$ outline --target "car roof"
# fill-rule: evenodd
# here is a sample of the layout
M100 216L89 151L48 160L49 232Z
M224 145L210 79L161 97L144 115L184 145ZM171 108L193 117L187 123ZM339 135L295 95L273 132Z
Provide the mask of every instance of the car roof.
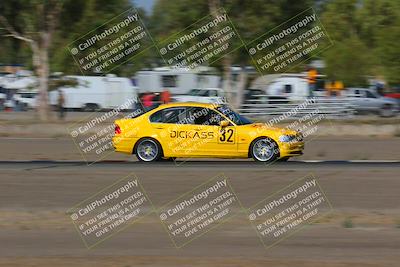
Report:
M174 102L176 103L163 104L158 107L159 108L177 107L188 107L186 106L194 107L198 107L214 109L215 108L221 106L220 104L207 103L191 102Z

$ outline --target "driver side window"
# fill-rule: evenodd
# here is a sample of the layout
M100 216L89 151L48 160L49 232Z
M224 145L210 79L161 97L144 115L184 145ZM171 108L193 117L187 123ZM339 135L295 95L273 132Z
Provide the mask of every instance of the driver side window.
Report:
M224 117L223 117L219 114L211 109L198 107L193 107L195 108L189 108L187 111L187 124L200 125L218 126L220 125L220 121L224 120Z
M180 123L184 122L185 116L185 108L177 108L173 107L175 108L167 108L159 111L155 113L150 116L150 122L155 123Z

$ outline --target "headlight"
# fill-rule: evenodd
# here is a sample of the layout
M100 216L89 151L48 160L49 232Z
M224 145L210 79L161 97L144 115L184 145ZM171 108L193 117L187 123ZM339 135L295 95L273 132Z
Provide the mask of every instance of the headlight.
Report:
M292 135L282 135L279 137L279 141L282 142L291 142L295 140L296 138L296 136Z

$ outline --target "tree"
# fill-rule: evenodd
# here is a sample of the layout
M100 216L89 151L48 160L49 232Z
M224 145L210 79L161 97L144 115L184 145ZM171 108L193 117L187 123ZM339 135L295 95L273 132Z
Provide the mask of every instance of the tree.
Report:
M273 28L303 11L311 5L311 0L299 0L295 4L288 0L255 0L251 1L241 0L177 0L173 1L163 0L158 0L155 6L153 14L151 19L150 30L159 40L163 40L169 36L181 31L198 20L210 14L216 17L221 7L225 9L229 17L245 43L252 41ZM243 45L242 40L238 38L232 38L230 45L236 47L243 46L230 54L225 54L221 60L212 64L221 70L224 82L224 89L230 93L231 75L231 64L240 64L243 68L251 63L250 56ZM243 70L239 77L239 91L237 95L240 95L240 89L246 85L246 74ZM233 104L239 104L240 100Z
M61 11L63 2L54 0L49 0L47 1L30 1L27 7L27 2L23 7L21 3L21 8L30 11L24 13L25 15L21 22L22 22L24 30L18 31L16 29L8 20L4 15L0 15L0 22L7 33L3 36L11 37L25 42L30 46L32 53L32 63L39 80L39 102L38 109L40 120L48 120L48 95L49 59L49 50L53 40L53 36L57 25L59 15Z
M66 71L70 73L77 73L79 71L67 49L67 45L77 38L94 29L113 17L132 7L132 4L127 0L116 0L112 1L102 0L18 0L14 1L0 1L0 25L2 29L0 36L5 37L10 37L23 42L29 46L31 52L33 69L39 80L39 98L38 113L41 120L48 120L48 84L49 80L50 66L52 66L58 71Z
M365 85L367 76L383 77L388 83L400 83L400 64L398 57L400 54L399 46L397 44L400 33L400 4L398 0L367 0L363 1L351 0L334 0L327 4L322 15L322 22L328 33L334 40L334 45L325 52L323 57L327 64L327 75L344 81L347 86Z

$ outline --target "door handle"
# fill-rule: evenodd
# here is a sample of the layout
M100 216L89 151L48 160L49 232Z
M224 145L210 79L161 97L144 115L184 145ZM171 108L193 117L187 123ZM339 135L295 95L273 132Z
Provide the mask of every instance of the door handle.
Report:
M165 128L160 126L158 127L154 127L157 129L163 129Z

